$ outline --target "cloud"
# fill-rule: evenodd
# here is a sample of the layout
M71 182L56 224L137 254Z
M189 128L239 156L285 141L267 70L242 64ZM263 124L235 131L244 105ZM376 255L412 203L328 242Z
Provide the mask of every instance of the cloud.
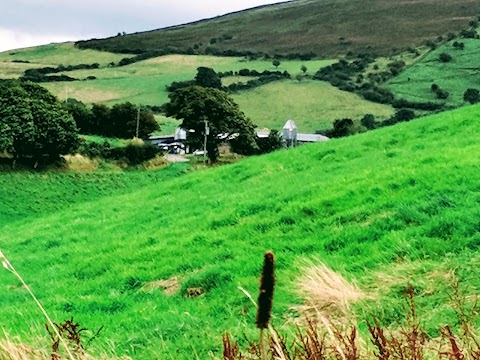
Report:
M32 34L24 32L21 32L3 28L0 27L0 51L3 51L39 45L55 42L64 42L79 39L79 37L75 38L74 36L63 35L41 34Z

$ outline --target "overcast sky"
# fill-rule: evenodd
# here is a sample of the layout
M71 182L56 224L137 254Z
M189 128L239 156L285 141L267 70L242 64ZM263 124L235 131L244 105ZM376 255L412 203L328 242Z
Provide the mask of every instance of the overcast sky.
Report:
M134 0L1 0L2 4L0 8L0 51L56 42L71 41L95 37L99 38L115 35L119 32L125 32L129 33L155 29L202 19L265 4L280 2L283 0Z

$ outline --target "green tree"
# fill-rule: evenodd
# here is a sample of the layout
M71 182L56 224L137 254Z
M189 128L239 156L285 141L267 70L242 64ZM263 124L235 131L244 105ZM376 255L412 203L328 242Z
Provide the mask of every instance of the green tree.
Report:
M262 154L269 153L279 149L283 148L284 144L283 138L281 136L280 132L272 129L269 134L268 137L264 138L257 138L256 141L259 149L259 153Z
M103 104L93 104L91 110L91 117L89 122L89 126L90 132L88 133L104 136L111 136L113 131L112 126L110 120L110 111L111 111L109 107Z
M145 139L154 131L159 130L158 124L155 120L153 113L145 109L140 108L129 102L118 104L113 106L110 112L110 117L111 135L121 138L132 138L136 136L137 128L137 119L138 121L138 137Z
M221 80L217 73L212 69L207 67L201 67L197 68L197 74L195 78L195 84L202 87L211 88L215 88L220 89L222 86Z
M272 62L272 65L276 67L274 68L278 68L279 67L281 63L278 59L274 59Z
M470 88L466 90L464 94L464 101L473 104L480 102L480 92L478 89L472 88Z
M254 133L254 126L249 120L230 96L221 90L196 86L181 89L169 95L170 102L166 104L166 115L182 121L181 127L186 129L193 130L188 132L188 139L193 146L199 148L203 148L206 125L208 126L209 132L206 137L207 141L206 144L209 160L214 163L218 157L218 145L226 139L234 135L241 138L244 145L250 143L253 147L255 142L247 141L249 137L253 137ZM247 152L246 147L242 151Z
M304 65L301 66L301 71L305 74L308 69L306 69L308 68Z
M92 115L91 110L82 102L72 98L68 98L63 105L66 110L71 114L81 134L94 134L96 129L92 129L91 123Z
M361 125L365 127L367 129L372 130L370 129L375 129L376 125L376 123L374 115L370 114L367 114L363 116L361 120Z
M41 158L45 157L51 160L56 159L59 155L69 153L78 147L78 132L73 118L61 105L54 96L45 89L33 83L23 83L16 81L8 80L0 82L0 151L13 155L14 159L21 158L34 158L37 162Z

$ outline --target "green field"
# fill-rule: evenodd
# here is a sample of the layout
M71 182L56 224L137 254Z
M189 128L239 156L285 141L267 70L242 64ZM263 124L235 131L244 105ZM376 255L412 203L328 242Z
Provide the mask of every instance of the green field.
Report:
M149 172L112 174L38 173L0 173L1 199L0 248L25 278L56 322L72 317L90 330L105 325L101 338L95 341L92 352L112 351L139 359L165 358L180 359L221 357L221 334L228 329L239 339L254 337L255 310L250 301L237 287L241 286L255 296L263 251L273 249L277 258L277 282L273 324L280 327L296 313L289 307L302 301L294 291L304 260L317 258L351 281L356 281L369 295L360 306L354 306L360 321L369 313L375 313L385 325L394 327L404 313L401 291L410 283L416 287L418 308L429 336L438 336L438 326L456 321L448 302L446 278L453 268L470 295L478 290L480 195L478 180L480 144L480 108L476 106L436 115L351 137L247 159L236 164L180 175L178 168ZM0 273L0 324L10 335L19 335L25 344L45 335L42 315L12 275L4 271ZM187 288L202 288L205 293L197 297L186 297Z
M462 42L466 45L464 50L458 50L452 47L453 40L431 52L420 61L410 67L404 72L389 81L387 85L397 96L411 101L426 102L432 101L437 102L444 102L448 105L459 106L464 104L463 95L467 88L480 88L480 66L477 61L480 57L480 40L476 39L458 39L454 41ZM432 83L436 83L442 89L448 91L450 95L446 101L438 100L434 92L430 91ZM452 56L452 61L445 63L438 60L440 53L446 53Z
M281 129L288 119L294 119L300 132L313 132L317 130L328 129L334 120L345 118L360 119L366 114L370 113L375 115L377 119L385 119L394 114L393 107L367 101L355 94L338 89L325 82L306 80L299 81L293 80L284 81L265 85L249 91L235 94L234 98L244 112L260 127L265 127L271 129Z

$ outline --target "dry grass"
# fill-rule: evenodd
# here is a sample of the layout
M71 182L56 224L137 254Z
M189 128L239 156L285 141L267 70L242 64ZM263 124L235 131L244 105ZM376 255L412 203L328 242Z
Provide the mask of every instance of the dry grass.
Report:
M306 265L303 275L296 282L299 295L304 299L304 305L296 306L295 309L301 313L310 317L314 316L329 317L332 315L343 318L350 316L350 304L366 297L366 294L356 286L350 283L339 274L327 267L324 263L319 262L316 264L310 263Z
M0 359L5 360L38 360L51 359L50 354L47 350L42 350L34 349L18 341L18 339L13 339L9 337L5 332L4 334L4 339L0 341Z
M68 155L64 156L64 158L66 162L66 166L69 170L81 172L86 171L93 171L97 169L98 167L98 161L90 159L79 154L74 154L76 155Z

